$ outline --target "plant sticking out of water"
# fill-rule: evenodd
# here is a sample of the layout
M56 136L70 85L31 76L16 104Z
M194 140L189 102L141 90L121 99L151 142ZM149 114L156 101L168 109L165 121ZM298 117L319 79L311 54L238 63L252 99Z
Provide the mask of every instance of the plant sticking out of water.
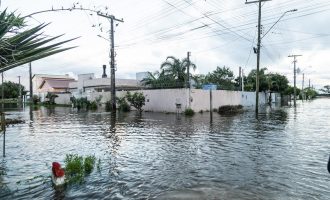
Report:
M90 156L86 156L85 158L76 154L67 154L65 160L65 164L66 168L65 169L67 182L72 183L82 183L84 180L85 176L89 174L93 171L96 159L94 155Z
M185 108L184 114L187 116L193 116L195 114L194 110L190 109L192 108L187 108L186 110Z

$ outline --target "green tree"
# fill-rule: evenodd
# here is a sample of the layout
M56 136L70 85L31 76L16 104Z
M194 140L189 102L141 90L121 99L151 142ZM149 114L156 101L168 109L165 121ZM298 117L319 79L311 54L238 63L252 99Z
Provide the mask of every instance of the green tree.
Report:
M205 81L208 83L216 84L219 90L220 89L229 90L233 90L235 89L234 80L234 76L233 71L230 70L230 68L224 66L222 68L218 66L213 72L207 74L205 78Z
M200 89L202 88L204 84L207 84L206 77L206 76L202 74L197 74L199 75L193 75L192 78L193 83L194 81L193 85L195 88Z
M25 90L23 85L19 85L18 83L13 83L15 82L7 81L9 82L5 82L1 85L0 86L0 97L2 98L2 88L4 91L4 96L3 98L18 98L19 96L19 91L21 88L21 94L24 95L26 94Z
M41 30L47 26L47 24L42 24L32 28L28 29L25 23L23 18L12 13L8 13L6 9L0 13L0 72L3 72L21 65L58 53L59 53L70 49L74 47L66 48L60 48L61 45L68 42L73 40L73 39L55 43L53 44L48 44L53 41L61 36L51 37L47 37L42 34Z
M326 94L330 94L330 85L328 85L324 86L321 90L320 88L320 91Z
M135 92L132 94L129 92L127 92L126 96L127 100L131 105L132 106L138 110L140 112L144 111L142 109L142 108L145 104L145 95L144 97L143 93Z
M286 76L278 74L279 73L270 73L266 75L266 77L268 84L269 91L273 92L277 92L283 94L289 86L288 84L289 82Z
M187 70L189 66L192 70L196 70L196 65L191 62L186 58L181 60L174 57L175 56L170 56L168 57L167 57L166 61L162 63L160 69L161 67L163 77L162 77L164 81L168 81L175 85L175 87L177 87L181 88L186 86L187 82ZM191 73L189 73L190 78L191 77Z
M259 91L265 91L269 90L269 81L265 73L267 70L267 68L263 68L259 70ZM245 90L248 91L255 91L256 89L256 70L250 70L252 71L248 74L245 85Z

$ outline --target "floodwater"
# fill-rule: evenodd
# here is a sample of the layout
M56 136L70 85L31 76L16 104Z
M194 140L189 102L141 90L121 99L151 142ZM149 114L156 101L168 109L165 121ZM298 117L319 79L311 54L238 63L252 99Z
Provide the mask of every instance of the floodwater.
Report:
M296 109L289 107L263 108L257 120L252 109L241 114L230 116L221 116L214 112L213 122L210 123L209 113L197 114L193 117L178 116L174 114L144 113L140 117L133 112L119 115L116 120L111 120L110 113L100 112L78 112L69 108L41 109L30 112L28 107L20 111L7 111L7 118L20 118L26 120L26 123L8 127L6 135L6 158L0 157L0 199L330 199L330 175L327 171L327 163L330 152L330 99L317 99L309 102L299 103ZM50 176L51 162L56 161L63 163L65 155L70 153L85 155L93 154L101 160L100 169L87 176L84 183L68 185L64 188L56 189L52 186ZM2 150L2 136L0 136L0 146Z

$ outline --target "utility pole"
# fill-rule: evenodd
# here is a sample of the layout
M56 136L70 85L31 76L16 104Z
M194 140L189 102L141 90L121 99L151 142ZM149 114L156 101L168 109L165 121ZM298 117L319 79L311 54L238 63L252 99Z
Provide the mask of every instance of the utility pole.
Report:
M239 91L242 91L242 75L241 72L242 74L242 69L243 68L239 67Z
M21 103L21 97L22 99L21 94L21 87L20 80L21 76L18 76L19 82L19 103Z
M32 65L30 61L29 66L29 83L30 97L30 103L33 103L33 92L32 77Z
M311 86L310 85L310 78L309 81L309 90Z
M293 57L294 59L293 64L294 62L294 107L296 107L296 71L297 73L296 68L296 64L297 62L296 57L303 56L301 55L290 55L287 57Z
M258 114L259 106L259 75L260 61L260 57L261 39L261 14L262 14L261 10L262 6L262 2L268 1L272 1L270 0L259 0L255 1L247 2L244 4L248 4L257 3L259 4L258 21L258 35L257 52L257 63L256 80L256 106L255 110L256 114Z
M188 63L187 70L187 86L189 95L187 96L189 96L189 100L188 105L190 109L191 107L191 95L190 80L190 58L191 52L187 52L187 59Z
M242 90L244 93L244 70L242 68L242 77L241 81L242 85Z
M303 73L302 86L302 100L304 100L304 73Z
M112 112L116 113L116 97L115 78L115 59L114 40L114 21L123 22L125 22L121 19L114 18L116 17L112 15L107 15L100 12L98 12L97 15L106 18L110 20L110 28L111 28L109 36L110 36L111 45L110 48L111 48L110 55L110 59L111 81L111 96Z
M1 89L2 101L2 112L4 112L4 72L0 73L2 74L2 80L1 83L2 81L1 87L2 85Z

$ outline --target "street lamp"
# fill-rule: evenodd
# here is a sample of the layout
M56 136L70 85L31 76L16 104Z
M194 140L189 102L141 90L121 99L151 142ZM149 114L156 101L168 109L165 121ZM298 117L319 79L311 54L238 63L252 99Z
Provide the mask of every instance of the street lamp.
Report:
M288 13L291 12L295 12L299 10L297 9L294 9L287 11L283 13L280 17L270 28L263 36L262 38L264 38L276 24Z

